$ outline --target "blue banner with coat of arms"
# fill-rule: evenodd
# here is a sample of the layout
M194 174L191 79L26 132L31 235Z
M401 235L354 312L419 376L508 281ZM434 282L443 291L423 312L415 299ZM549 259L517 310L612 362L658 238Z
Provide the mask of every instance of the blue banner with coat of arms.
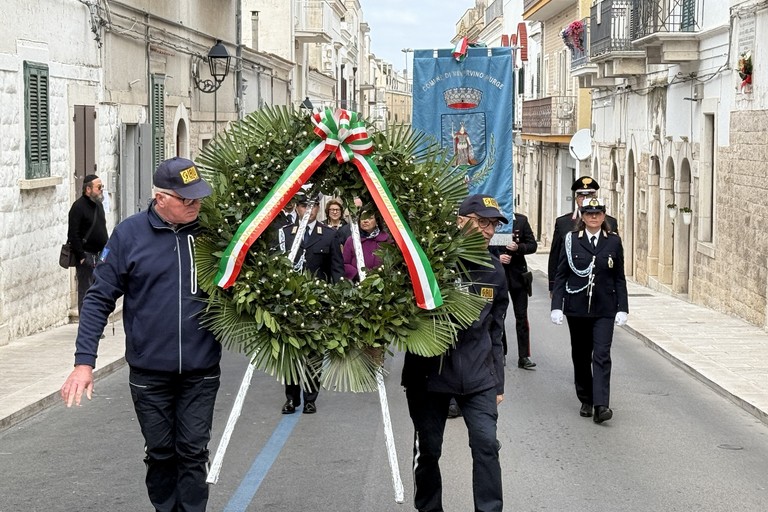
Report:
M495 48L468 48L466 58L458 62L452 55L452 50L415 50L414 55L413 92L413 127L435 137L450 156L457 172L463 173L470 193L488 194L496 198L503 213L511 219L514 211L512 142L513 132L513 60L511 47ZM497 233L511 233L511 223L500 227ZM501 239L491 243L506 243Z

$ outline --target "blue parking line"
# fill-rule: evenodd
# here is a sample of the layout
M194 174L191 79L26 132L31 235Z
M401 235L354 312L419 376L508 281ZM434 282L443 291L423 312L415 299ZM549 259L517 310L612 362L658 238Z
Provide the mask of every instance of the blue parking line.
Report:
M301 414L285 415L278 425L262 450L257 456L245 477L225 507L224 512L245 512L253 499L263 480L285 444L298 421Z

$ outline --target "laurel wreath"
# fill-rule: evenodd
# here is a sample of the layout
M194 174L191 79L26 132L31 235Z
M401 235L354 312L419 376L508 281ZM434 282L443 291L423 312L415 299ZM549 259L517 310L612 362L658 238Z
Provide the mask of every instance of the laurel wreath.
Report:
M478 317L485 300L455 285L466 261L490 264L482 237L456 228L456 206L467 194L463 174L450 167L448 157L428 138L401 126L370 134L376 148L372 158L430 262L444 300L442 307L429 311L417 307L405 263L397 247L385 243L378 253L384 263L359 284L345 280L331 285L305 272L295 272L286 255L275 252L266 232L251 246L237 280L225 291L214 284L220 258L238 228L271 189L294 158L315 139L309 117L289 107L266 107L235 123L205 148L197 162L203 175L212 183L213 194L204 200L200 214L202 232L195 242L200 286L209 296L202 321L225 347L247 354L254 365L281 380L311 387L314 378L320 376L322 387L343 391L370 391L376 388L376 373L382 371L382 354L396 349L430 357L444 353L454 343L456 331L473 323ZM351 165L327 159L310 179L316 191L349 199L358 195L365 204L371 199L357 170Z

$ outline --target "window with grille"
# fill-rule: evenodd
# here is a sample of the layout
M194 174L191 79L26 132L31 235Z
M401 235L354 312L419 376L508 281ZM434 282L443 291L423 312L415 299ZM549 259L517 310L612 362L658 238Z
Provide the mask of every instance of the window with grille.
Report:
M25 175L26 179L50 177L50 126L49 117L50 113L49 96L49 72L48 65L24 61L25 97L26 170Z

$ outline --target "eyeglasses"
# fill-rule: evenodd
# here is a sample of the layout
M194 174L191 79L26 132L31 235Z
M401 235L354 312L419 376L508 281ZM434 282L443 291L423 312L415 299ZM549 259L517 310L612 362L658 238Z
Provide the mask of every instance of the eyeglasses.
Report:
M329 211L330 212L340 213L341 211L341 209L337 208L330 208Z
M103 184L98 184L100 185L95 186L96 189L101 190L105 187L104 186Z
M500 225L501 221L498 219L491 219L487 218L479 217L468 216L467 218L472 219L480 229L485 229L491 226L495 229Z
M167 196L172 197L178 200L185 206L190 206L192 205L200 202L200 199L189 199L165 192L160 192L163 194Z

